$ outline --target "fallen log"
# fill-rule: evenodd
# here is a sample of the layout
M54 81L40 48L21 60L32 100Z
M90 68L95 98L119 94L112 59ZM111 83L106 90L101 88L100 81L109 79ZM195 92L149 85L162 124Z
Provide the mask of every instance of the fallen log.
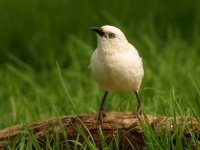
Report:
M78 131L77 129L79 125L85 133L94 144L97 148L101 148L102 144L99 132L100 128L108 144L112 142L114 137L117 135L120 137L119 143L119 147L126 147L126 149L132 149L131 145L137 149L146 149L145 140L145 135L144 131L146 126L150 126L152 130L158 134L162 134L164 131L169 130L171 134L177 132L182 131L184 136L189 140L191 139L191 131L195 134L197 142L200 143L199 134L200 136L199 124L197 120L193 118L171 117L164 116L142 115L136 117L130 112L107 112L105 117L103 123L99 123L96 118L96 114L83 114L64 116L60 117L64 130L67 136L67 140L72 140L77 138ZM62 127L59 123L58 118L52 118L48 119L26 124L27 125L18 125L6 128L0 131L0 149L5 149L6 145L13 143L21 131L25 128L34 134L36 139L42 143L46 142L47 132L50 138L55 134L60 135L60 143L66 140L64 134L63 136ZM195 144L191 149L196 149ZM28 135L26 135L26 139L29 139ZM83 141L83 137L78 140ZM177 131L177 126L179 128Z

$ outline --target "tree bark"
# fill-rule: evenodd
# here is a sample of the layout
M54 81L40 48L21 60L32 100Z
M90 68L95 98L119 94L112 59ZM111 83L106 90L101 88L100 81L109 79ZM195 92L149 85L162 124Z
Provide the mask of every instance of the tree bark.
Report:
M145 140L145 127L150 127L157 135L164 134L168 130L172 134L175 132L183 132L183 136L188 140L190 140L192 131L196 136L197 141L199 144L199 137L200 133L198 121L194 118L190 118L159 116L145 115L141 115L137 117L132 114L132 112L107 112L104 118L103 123L99 123L96 118L96 114L83 114L64 116L60 117L68 140L76 140L78 131L78 124L84 132L91 141L94 142L97 148L101 148L102 144L99 132L99 128L101 128L107 144L111 143L114 137L118 135L120 138L119 143L119 147L126 147L126 149L132 149L131 145L132 146L137 149L146 149ZM59 122L57 118L53 118L30 123L25 124L27 125L18 125L6 128L0 131L0 149L5 149L6 145L10 144L14 142L16 137L21 133L28 139L30 137L24 132L20 132L25 130L34 134L36 139L41 142L41 148L46 140L47 133L52 138L54 133L60 136L60 143L64 143L65 139L62 132L62 128L60 127ZM83 137L80 136L79 141L84 141ZM178 127L178 129L174 127L175 123ZM192 149L195 149L195 145L193 145ZM184 139L183 142L184 145Z

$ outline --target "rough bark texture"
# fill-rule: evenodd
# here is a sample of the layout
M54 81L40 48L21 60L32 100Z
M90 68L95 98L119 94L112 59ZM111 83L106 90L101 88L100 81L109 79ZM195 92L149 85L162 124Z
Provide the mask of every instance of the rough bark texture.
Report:
M172 125L177 124L179 128L175 132L183 131L186 140L190 140L191 136L191 132L195 133L198 143L199 141L199 133L200 135L199 125L196 119L190 118L184 119L180 117L173 118L173 117L162 116L158 116L146 115L146 119L142 114L139 118L133 116L132 112L107 112L102 124L96 121L96 114L80 114L76 115L64 116L60 117L68 140L76 140L77 136L77 129L79 124L82 129L92 142L94 141L96 147L101 148L101 142L99 132L99 127L101 128L107 143L111 143L113 139L116 135L118 129L118 135L121 137L119 143L119 147L126 147L126 149L132 149L130 143L137 149L147 149L144 140L145 136L144 131L146 129L142 129L142 124L145 125L147 124L147 120L153 130L158 134L164 134L163 130L164 131L169 130L172 135L175 131ZM48 133L50 138L55 133L60 135L60 143L64 143L64 138L57 118L53 118L31 123L27 123L26 125L18 125L6 128L0 131L0 149L4 149L6 145L12 143L15 139L18 134L19 137L19 133L27 138L29 138L27 133L31 132L35 135L36 139L42 143L46 140L46 134ZM80 136L79 140L82 141L85 140ZM28 132L19 132L24 130ZM195 149L195 146L192 147ZM184 139L183 142L184 145Z

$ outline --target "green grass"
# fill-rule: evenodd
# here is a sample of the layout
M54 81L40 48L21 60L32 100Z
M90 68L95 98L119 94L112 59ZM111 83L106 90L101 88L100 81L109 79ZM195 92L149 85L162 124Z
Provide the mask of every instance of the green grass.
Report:
M90 27L110 24L119 27L124 32L128 39L138 50L143 60L145 74L141 88L140 93L144 107L144 112L148 114L178 116L178 115L198 118L200 115L199 106L200 108L200 66L199 62L200 54L200 19L200 5L199 1L181 2L181 5L176 1L171 0L167 2L156 0L152 2L146 1L128 1L125 3L111 1L106 3L89 1L81 1L77 2L66 0L57 1L53 0L47 2L38 0L32 1L24 1L2 0L0 3L0 15L1 19L0 30L0 129L17 124L24 124L35 121L63 115L86 113L96 113L98 110L103 92L94 81L88 67L92 53L96 47L96 37L93 32L89 31ZM132 111L136 109L137 102L134 93L124 92L109 93L106 103L107 110L118 111ZM166 132L162 139L163 143L170 144L171 140L170 134ZM154 142L161 143L160 139L149 137L146 139L154 139ZM24 149L23 141L19 148ZM159 148L165 146L156 144ZM76 140L74 144L80 145ZM34 144L30 140L29 145Z

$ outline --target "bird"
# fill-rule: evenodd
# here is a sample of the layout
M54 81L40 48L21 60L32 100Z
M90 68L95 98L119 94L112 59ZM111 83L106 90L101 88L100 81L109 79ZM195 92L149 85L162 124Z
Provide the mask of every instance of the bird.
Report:
M105 101L108 93L118 91L132 91L135 93L138 103L136 113L140 115L142 112L142 104L138 92L141 85L144 74L142 59L139 55L138 51L136 49L133 45L129 43L124 34L121 30L116 27L109 25L105 25L101 27L93 27L89 29L97 33L97 37L98 41L97 47L93 53L90 60L90 66L93 78L100 87L105 90L103 98L101 102L97 118L98 122L103 122L103 119L106 115L107 110L104 106Z

